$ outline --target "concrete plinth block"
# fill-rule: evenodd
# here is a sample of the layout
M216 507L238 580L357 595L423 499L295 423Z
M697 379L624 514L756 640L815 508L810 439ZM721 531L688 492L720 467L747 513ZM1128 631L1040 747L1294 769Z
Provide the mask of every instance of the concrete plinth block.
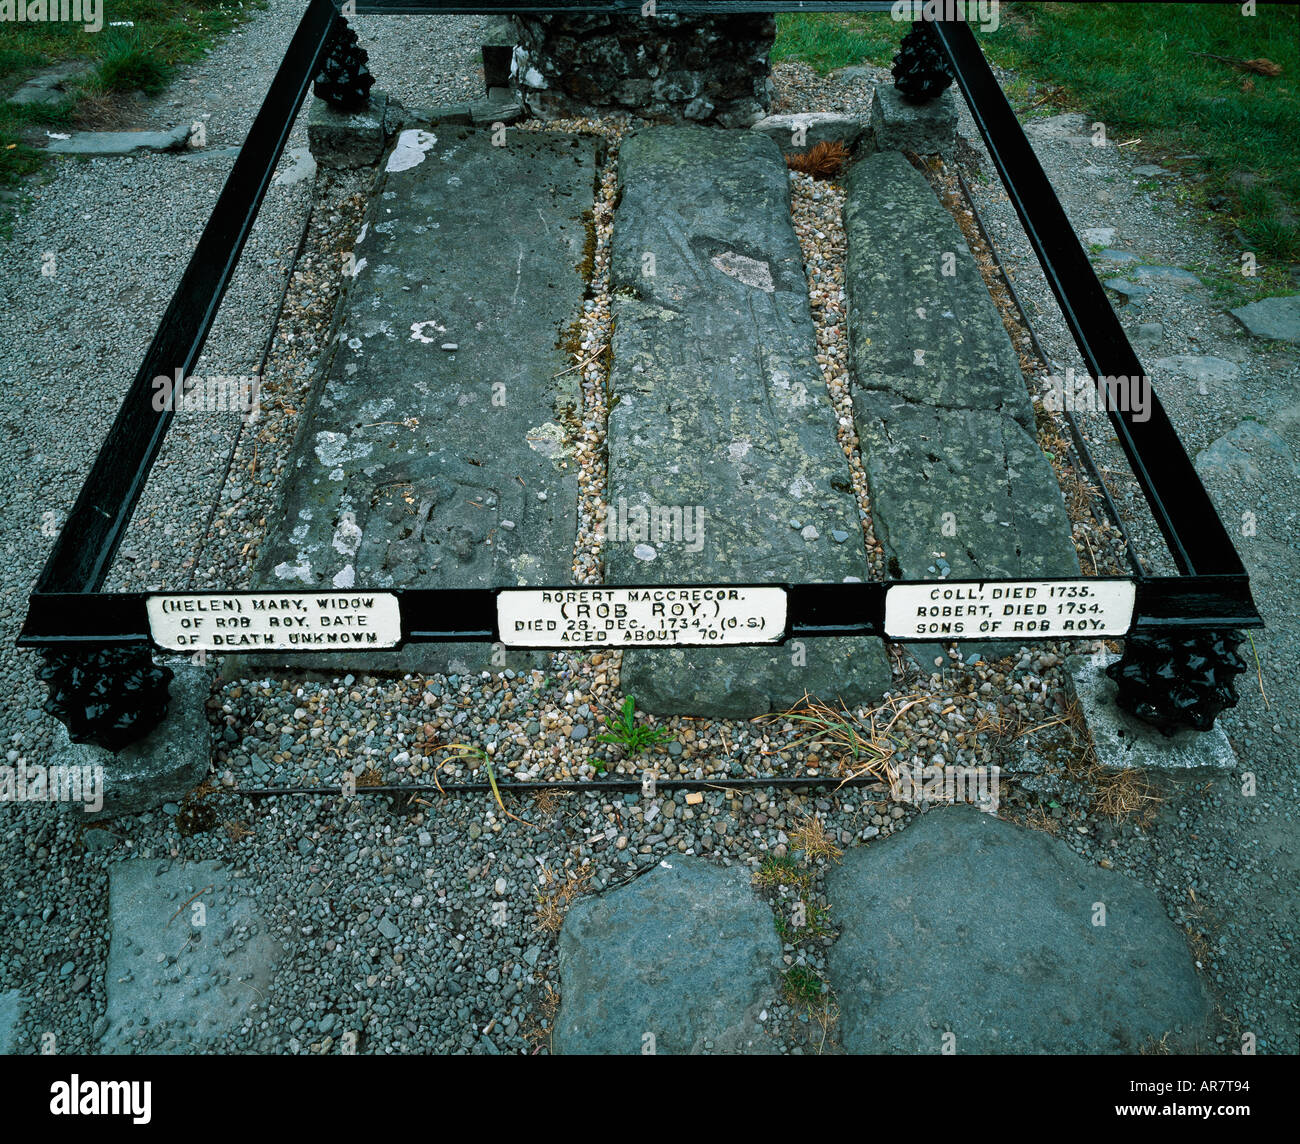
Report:
M881 150L903 150L921 154L930 154L949 151L956 141L957 105L953 91L949 89L933 100L923 103L913 103L904 99L893 85L881 84L874 89L871 111L871 121L877 148Z
M144 812L170 801L177 802L203 781L209 771L210 731L204 709L211 690L212 668L186 665L175 669L166 718L147 736L115 753L94 744L72 743L62 723L57 728L50 760L52 768L92 768L81 772L84 798L79 805L85 808L88 821ZM98 789L93 776L102 775L102 805L95 807L91 793ZM88 791L84 776L93 777Z
M359 168L376 163L385 149L385 122L388 98L385 93L372 91L367 105L359 110L349 112L338 110L319 98L313 100L308 119L308 139L311 152L320 166L341 169Z
M1067 662L1076 695L1082 707L1086 724L1092 736L1099 765L1110 770L1144 769L1177 772L1222 772L1234 770L1239 762L1224 731L1218 726L1207 732L1183 730L1169 737L1119 708L1116 703L1117 685L1105 673L1105 668L1120 658L1113 653L1094 657L1072 657Z

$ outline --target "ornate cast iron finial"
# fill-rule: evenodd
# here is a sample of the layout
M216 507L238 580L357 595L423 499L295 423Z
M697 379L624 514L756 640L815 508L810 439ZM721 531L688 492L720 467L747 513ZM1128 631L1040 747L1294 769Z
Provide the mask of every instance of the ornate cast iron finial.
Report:
M360 45L356 32L348 24L344 17L339 16L332 30L321 69L314 80L314 94L340 110L353 110L366 104L374 79L367 67L368 53Z
M892 72L896 88L905 99L914 102L922 102L937 98L953 81L953 77L948 70L946 60L930 22L922 20L915 23L910 31L903 37L899 52L895 55Z
M1122 658L1105 670L1118 685L1117 704L1124 710L1169 735L1180 729L1210 730L1221 711L1238 703L1233 677L1248 666L1234 650L1243 637L1239 630L1223 630L1180 635L1170 631L1132 634L1126 639Z
M174 674L170 667L155 665L149 647L136 645L72 651L45 651L46 664L38 670L38 678L49 685L49 695L43 709L65 724L72 742L97 744L114 752L148 734L167 715L168 686Z

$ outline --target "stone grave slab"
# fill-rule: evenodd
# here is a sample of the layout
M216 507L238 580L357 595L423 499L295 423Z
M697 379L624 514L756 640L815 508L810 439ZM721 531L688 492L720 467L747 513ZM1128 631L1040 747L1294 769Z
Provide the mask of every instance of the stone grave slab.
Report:
M846 200L848 328L855 420L870 488L876 533L884 547L889 579L1076 576L1080 572L1059 483L1034 437L1034 413L1011 342L960 231L921 173L898 152L880 152L857 163L848 175ZM1012 643L962 644L964 652L995 658L1014 652ZM911 644L912 657L930 670L941 650L938 644Z
M240 1026L251 1005L266 997L284 951L257 910L245 877L213 860L191 863L136 859L111 866L109 888L110 943L106 973L107 1027L100 1044L101 1053L191 1053L205 1042L229 1044L228 1037Z
M848 1053L940 1054L946 1033L954 1035L956 1054L1135 1054L1169 1037L1167 1051L1193 1051L1209 1019L1210 1006L1183 936L1170 922L1158 897L1141 883L1087 862L1055 838L961 806L934 810L884 842L849 850L827 876L827 894L841 933L829 955L829 978L839 1001L841 1042Z
M673 857L627 885L596 897L583 897L569 908L558 943L562 1001L554 1027L553 1048L557 1054L639 1055L647 1051L656 1054L770 1053L758 1014L774 1003L779 986L781 948L770 909L755 896L746 867L723 868L700 858Z
M868 576L862 532L846 460L835 437L835 418L819 368L799 244L790 221L787 171L777 144L763 133L686 127L649 128L624 140L618 161L622 197L614 219L612 262L615 325L609 441L609 496L612 526L606 529L606 583L613 584L836 582ZM624 651L622 687L646 711L745 718L792 705L807 691L826 700L854 703L877 698L892 678L880 641L816 639L801 647Z
M592 138L556 133L515 132L504 146L493 146L491 131L439 126L402 131L382 167L383 179L355 248L356 274L341 305L341 323L316 404L298 432L278 523L261 560L255 587L280 590L521 586L570 582L577 513L577 464L570 460L570 423L578 401L573 376L558 378L573 362L562 347L581 310L586 283L583 265L596 186L597 144ZM422 644L391 652L323 652L307 656L261 653L250 663L277 669L464 672L544 664L546 653L513 652L494 663L491 644Z

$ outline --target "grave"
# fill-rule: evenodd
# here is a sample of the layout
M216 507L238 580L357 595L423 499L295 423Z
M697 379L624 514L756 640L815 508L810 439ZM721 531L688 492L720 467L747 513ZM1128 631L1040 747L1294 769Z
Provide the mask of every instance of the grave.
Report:
M778 146L764 133L666 126L641 130L623 142L618 163L622 197L614 218L612 265L615 328L609 425L609 500L662 518L676 509L699 520L698 535L612 533L606 541L607 584L837 582L868 577L863 535L846 459L837 444L833 412L819 367L799 243L790 220L788 174ZM820 639L798 647L625 651L621 684L643 710L745 718L795 704L807 690L825 699L855 703L877 698L890 683L891 673L879 640Z
M569 582L576 531L577 472L569 457L572 420L578 401L564 346L582 306L598 147L593 138L555 133L516 133L505 147L494 145L492 131L439 125L430 130L406 129L395 142L354 252L356 273L341 304L337 335L313 408L299 432L278 523L260 564L259 587L334 593L354 588L520 586ZM260 654L255 663L278 669L465 672L544 663L545 653L495 655L491 644L411 644L400 652L322 651L307 658Z
M310 640L251 639L259 654L230 670L465 671L542 663L543 655L506 655L486 642L530 627L523 595L502 585L564 586L571 572L576 496L570 453L577 402L566 345L584 298L599 145L590 138L530 132L515 144L403 108L383 109L382 131L400 131L348 266L351 281L291 459L281 512L262 552L254 587L290 592L321 622ZM736 716L770 710L802 696L870 699L889 678L876 636L923 634L889 619L929 586L866 584L857 506L813 359L813 334L779 146L763 133L676 128L627 139L627 166L655 173L649 188L626 175L615 229L615 331L607 504L672 523L690 509L726 522L713 544L655 547L661 536L610 549L606 583L638 581L702 590L700 575L781 603L744 623L789 646L696 653L670 648L655 673L632 651L623 690L641 690L645 709ZM855 418L889 580L958 580L992 592L1013 578L1079 575L1060 492L1037 445L1017 360L959 233L919 174L893 149L861 160L848 175L848 321ZM355 34L327 0L312 0L169 307L33 591L19 646L42 649L49 710L84 740L116 749L146 734L164 716L170 672L154 668L153 650L241 650L239 640L186 637L184 611L266 609L266 596L231 590L217 609L180 591L102 591L172 415L154 404L151 381L197 359L307 87L349 115L378 100ZM1242 629L1260 625L1243 564L1155 395L1147 421L1116 410L1116 427L1179 570L1173 577L1139 572L1112 584L1093 630L1125 638L1118 702L1155 726L1207 728L1233 702ZM966 23L920 20L905 36L894 74L905 101L935 100L956 78L1093 375L1139 377L1143 370L1078 241L1044 241L1070 224ZM688 103L661 112L669 118L727 123L693 80L663 97ZM341 613L384 612L385 639L336 623ZM885 119L871 133L877 146L907 146ZM497 109L468 107L471 124Z
M848 175L846 204L848 325L855 416L878 536L884 546L888 577L909 580L1077 576L1079 570L1061 490L1035 438L1034 413L1011 342L959 230L923 176L897 151L881 151L855 164ZM963 653L996 658L1015 650L1010 644L961 644ZM908 651L927 669L942 652L938 644L911 644Z

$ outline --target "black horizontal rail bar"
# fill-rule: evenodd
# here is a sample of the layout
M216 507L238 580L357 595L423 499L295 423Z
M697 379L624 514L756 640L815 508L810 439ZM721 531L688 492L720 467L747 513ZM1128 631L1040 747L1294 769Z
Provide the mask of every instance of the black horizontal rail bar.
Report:
M938 21L933 24L953 72L1083 358L1100 389L1102 377L1140 378L1146 375L1046 175L966 22ZM1115 402L1106 402L1111 423L1179 570L1187 574L1244 575L1244 566L1154 389L1150 392L1149 419L1140 422Z
M18 642L21 647L49 647L126 645L152 641L145 603L152 596L225 597L251 594L237 591L180 591L149 593L34 593ZM1134 628L1185 628L1198 630L1263 627L1252 601L1245 576L1177 576L1135 579ZM768 584L749 587L782 587L787 593L788 619L785 639L849 636L884 637L885 594L893 586L936 587L948 582L929 580L797 585ZM403 643L481 641L497 641L497 595L510 589L359 589L342 593L351 596L368 592L397 596L401 613ZM664 585L598 585L537 586L536 591L662 586ZM1127 580L1123 577L1054 577L1033 582ZM970 638L989 642L1000 637L973 634ZM995 585L1003 581L991 578L978 582ZM1029 636L1022 634L1003 638L1024 640ZM319 654L321 647L301 649ZM330 588L321 594L340 595ZM933 642L934 636L916 639Z
M197 362L306 93L338 13L331 0L312 0L303 16L138 371L39 577L37 592L93 592L102 585L134 512L173 416L170 401L155 409L155 377L188 376Z
M476 3L459 0L358 0L355 10L358 14L427 15L459 14L500 15L602 15L634 16L642 14L647 0L547 0L531 3L526 0L480 0ZM896 6L889 0L655 0L655 15L711 16L720 17L737 15L849 11L887 13Z

